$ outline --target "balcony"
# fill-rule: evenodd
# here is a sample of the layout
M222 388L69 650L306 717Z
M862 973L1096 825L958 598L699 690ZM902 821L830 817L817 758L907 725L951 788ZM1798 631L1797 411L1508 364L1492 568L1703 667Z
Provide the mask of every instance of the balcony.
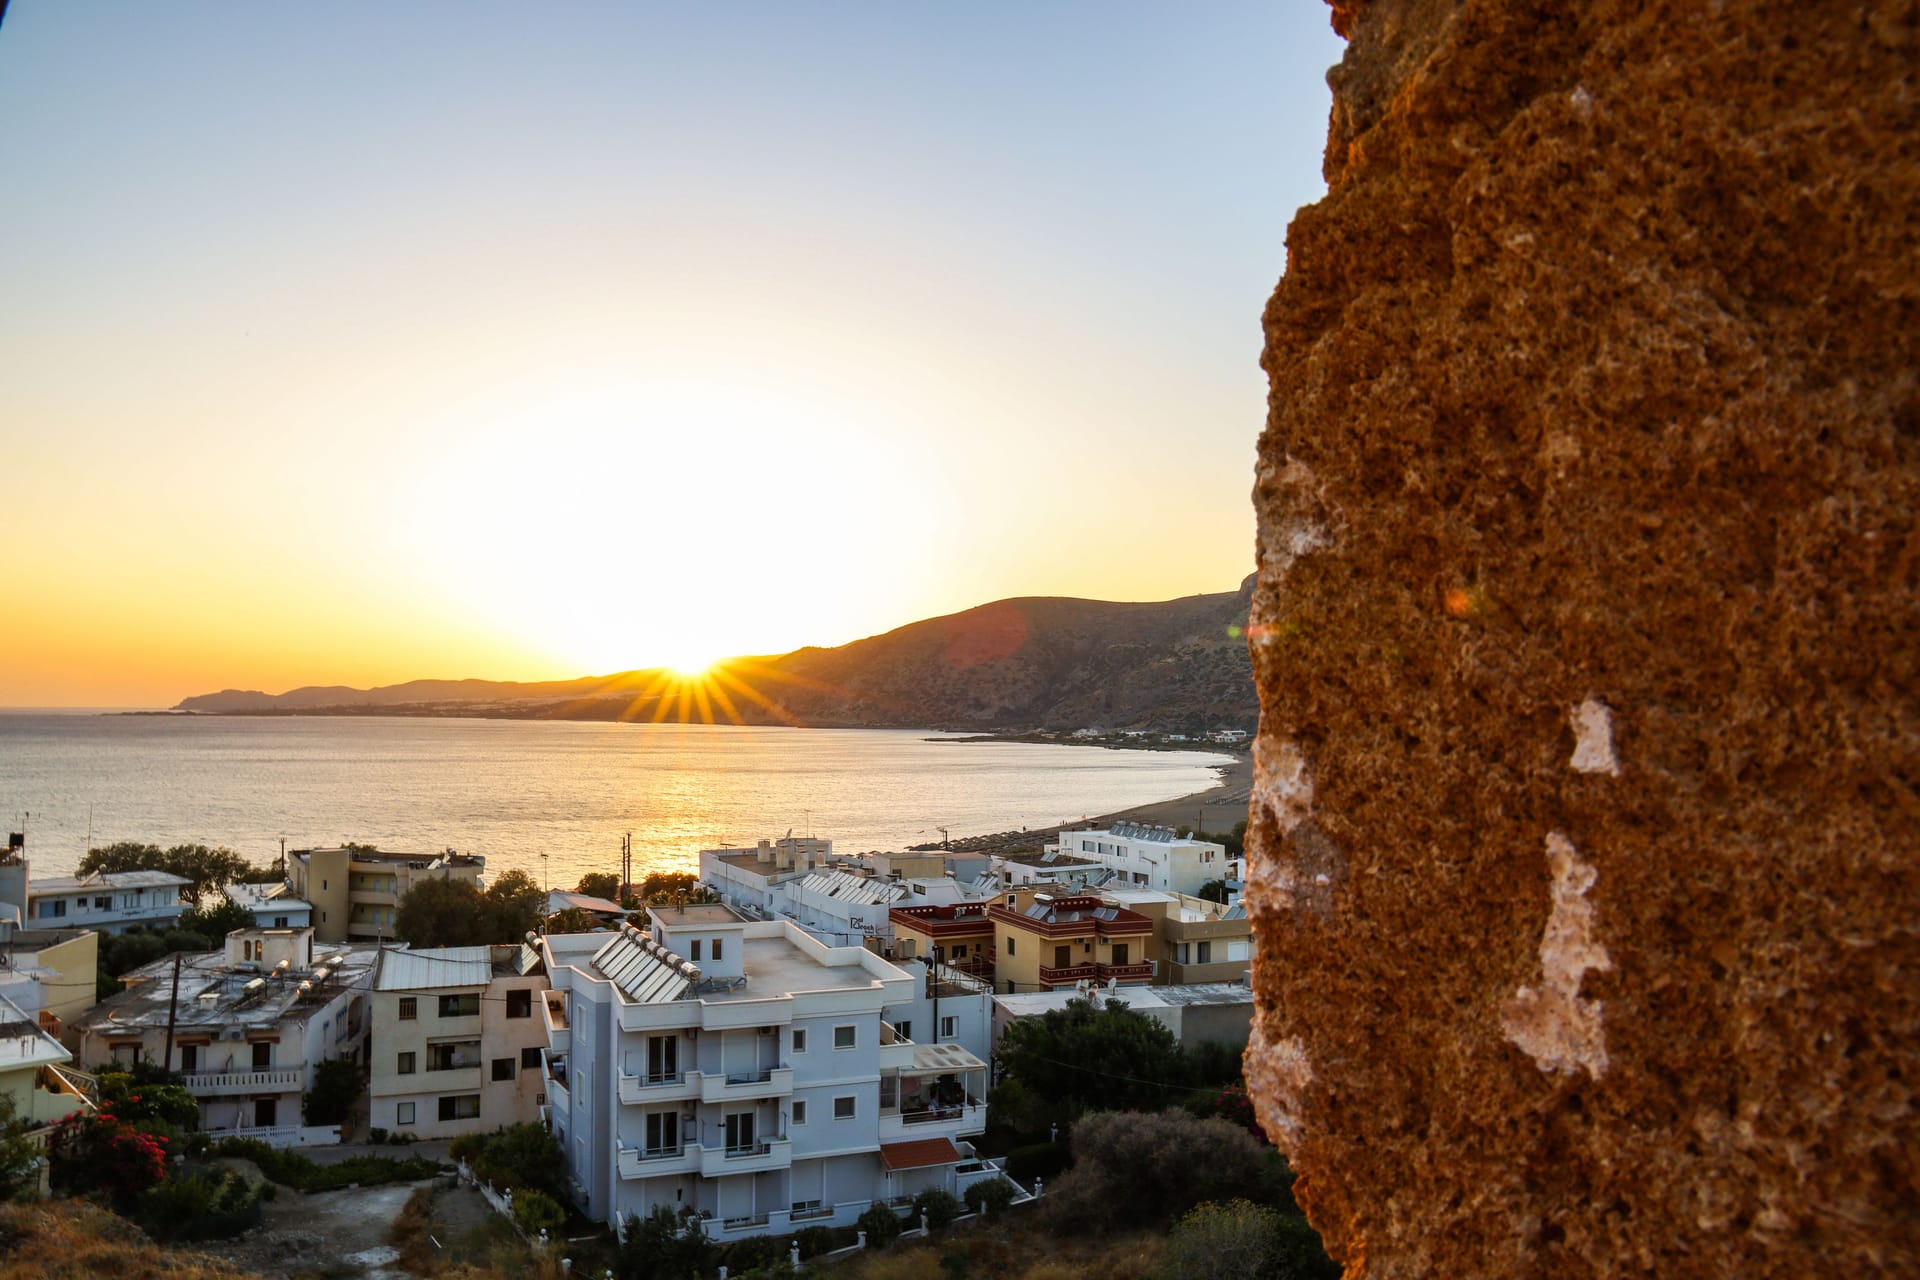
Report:
M618 1090L620 1101L627 1105L655 1104L693 1098L702 1093L702 1078L700 1073L628 1074L623 1072L619 1077Z
M882 1021L880 1035L879 1066L882 1071L906 1069L912 1066L916 1047L913 1041L901 1035L893 1024Z
M674 1147L650 1149L622 1146L618 1150L617 1162L620 1177L627 1180L683 1174L699 1171L702 1167L704 1151L698 1144L689 1143Z
M570 1034L566 1011L565 995L550 990L542 1003L546 1027L549 1052L556 1054L564 1053L570 1046Z
M1127 964L1099 964L1095 966L1098 980L1103 982L1110 979L1122 983L1151 981L1154 975L1154 962L1142 962Z
M281 1093L301 1090L304 1086L304 1066L224 1071L199 1071L183 1073L181 1079L184 1086L197 1098L263 1093Z
M1065 967L1051 967L1043 965L1038 968L1039 979L1042 983L1057 984L1068 984L1077 982L1083 979L1094 980L1097 976L1097 971L1101 966L1090 963Z
M570 1096L566 1086L562 1080L549 1078L545 1083L549 1107L556 1109L564 1116L571 1115Z
M780 1067L740 1073L718 1074L704 1073L699 1076L700 1100L707 1103L735 1102L784 1096L792 1093L793 1073L792 1068Z
M700 1172L708 1178L785 1169L791 1166L791 1141L786 1139L774 1139L736 1147L701 1148Z
M986 1108L980 1100L970 1097L967 1104L894 1110L882 1109L879 1118L879 1138L881 1142L942 1137L955 1138L983 1133L986 1125Z

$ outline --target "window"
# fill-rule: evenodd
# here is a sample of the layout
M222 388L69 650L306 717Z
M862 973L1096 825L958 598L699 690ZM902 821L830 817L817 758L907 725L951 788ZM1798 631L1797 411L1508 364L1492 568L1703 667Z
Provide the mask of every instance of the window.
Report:
M511 1081L515 1078L515 1060L510 1057L493 1059L491 1063L491 1077L494 1082Z
M1197 945L1197 962L1202 964L1211 963L1211 941L1200 941Z
M791 1124L797 1126L806 1124L807 1105L805 1100L796 1099L792 1103Z
M856 1118L856 1098L850 1095L834 1097L833 1103L834 1115L834 1120L844 1120Z
M649 1112L646 1117L645 1148L648 1152L657 1153L675 1152L679 1150L679 1113L675 1111Z
M415 1102L400 1102L396 1106L396 1125L411 1125L415 1123Z
M273 1047L272 1042L260 1041L252 1044L252 1065L255 1070L263 1070L271 1067Z
M93 909L104 911L110 909L111 900L110 896L96 896L93 900Z
M1016 954L1016 939L1010 935L1007 940L1007 951L1009 956Z
M717 962L721 960L723 955L723 939L719 938L714 938L712 945L712 959Z
M807 1052L807 1033L805 1028L794 1028L792 1032L792 1051L797 1054Z
M851 1049L857 1046L857 1028L852 1025L841 1025L833 1028L834 1049L839 1050Z
M428 1046L427 1070L432 1071L449 1070L479 1066L481 1062L479 1041L434 1043Z
M40 914L42 918L62 917L66 915L67 902L63 899L42 901Z
M528 1046L521 1050L520 1065L523 1070L538 1070L541 1065L541 1052L538 1046Z
M477 1016L479 1012L479 995L474 993L454 995L444 995L439 997L439 1016L443 1018Z
M911 1020L903 1020L894 1025L899 1041L911 1041Z
M531 991L526 989L511 990L506 993L506 1017L511 1018L528 1018L531 1014Z
M408 996L399 998L398 1005L398 1019L403 1020L417 1020L417 997Z
M397 1054L397 1074L414 1074L416 1070L416 1052L407 1051Z
M941 1018L941 1034L944 1039L951 1040L956 1034L956 1018L952 1016L946 1016Z
M691 941L689 959L693 962L700 962L702 946L701 940L696 939Z
M439 1119L443 1121L476 1118L480 1115L480 1099L478 1095L464 1095L443 1096L438 1099Z

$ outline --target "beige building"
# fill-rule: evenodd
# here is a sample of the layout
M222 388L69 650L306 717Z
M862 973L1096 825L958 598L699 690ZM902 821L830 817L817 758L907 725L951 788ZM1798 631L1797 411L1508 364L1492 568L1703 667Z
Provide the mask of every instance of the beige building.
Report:
M1242 903L1228 905L1179 893L1115 888L1100 891L1104 900L1138 913L1153 921L1160 963L1154 982L1161 985L1238 983L1249 970L1253 954L1252 924Z
M65 1040L67 1026L95 1004L99 933L79 929L45 930L12 929L0 925L0 997L10 1001L56 1038Z
M42 1141L46 1127L74 1112L93 1107L85 1092L90 1083L87 1077L69 1068L73 1056L43 1028L39 1020L0 996L0 1094L13 1099L13 1120L27 1124Z
M1142 914L1086 894L1064 894L1029 888L1006 890L986 911L994 930L994 990L1009 993L1076 987L1083 983L1127 985L1150 983L1154 977L1159 945L1153 922Z
M546 1104L542 1051L547 1042L545 1024L538 1012L548 985L539 954L525 946L476 947L382 951L372 997L372 1066L369 1087L369 1123L373 1127L422 1139L446 1138L536 1119Z
M486 862L483 857L455 854L421 855L348 847L291 851L288 858L288 880L294 896L311 904L316 939L326 943L351 939L388 940L395 938L395 921L399 902L414 885L426 879L457 879L478 884Z

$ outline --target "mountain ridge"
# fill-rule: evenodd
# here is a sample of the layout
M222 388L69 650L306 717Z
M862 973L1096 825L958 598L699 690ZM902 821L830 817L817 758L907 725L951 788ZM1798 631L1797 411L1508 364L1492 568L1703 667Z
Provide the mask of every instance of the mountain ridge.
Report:
M537 682L428 678L362 690L340 685L304 686L279 694L233 689L181 699L175 710L212 714L365 714L593 720L725 721L826 727L940 727L1011 732L1092 726L1167 731L1253 726L1259 712L1244 635L1252 578L1235 590L1153 602L1116 602L1067 597L1020 597L996 601L831 647L807 646L778 656L727 658L708 682L692 684L660 668Z

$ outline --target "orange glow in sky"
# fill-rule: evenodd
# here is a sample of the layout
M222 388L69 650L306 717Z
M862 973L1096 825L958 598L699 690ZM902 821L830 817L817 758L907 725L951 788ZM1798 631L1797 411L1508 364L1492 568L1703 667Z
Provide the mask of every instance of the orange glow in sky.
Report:
M1141 600L1232 589L1252 567L1251 465L1265 410L1259 320L1295 206L1316 197L1335 41L1319 8L1240 0L1197 8L1081 4L910 8L580 6L548 11L380 6L71 6L16 0L0 33L0 457L5 485L0 541L0 706L162 706L218 688L363 687L420 678L552 679L832 645L1008 596L1059 595ZM714 698L747 696L719 675L699 686Z

